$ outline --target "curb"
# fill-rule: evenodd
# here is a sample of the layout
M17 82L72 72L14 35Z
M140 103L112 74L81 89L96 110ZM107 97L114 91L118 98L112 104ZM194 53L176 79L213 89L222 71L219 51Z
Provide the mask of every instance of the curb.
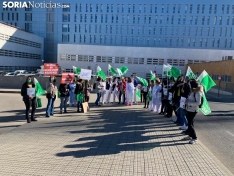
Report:
M20 94L22 92L18 91L6 91L8 90L4 91L1 90L0 93L9 93Z

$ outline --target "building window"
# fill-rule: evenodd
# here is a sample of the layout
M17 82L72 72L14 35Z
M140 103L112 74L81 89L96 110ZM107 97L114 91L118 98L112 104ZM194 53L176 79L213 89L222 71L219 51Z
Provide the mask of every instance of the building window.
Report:
M82 4L80 4L79 7L79 12L82 12Z
M197 25L198 21L198 16L196 16L195 21L195 25Z
M62 42L69 42L69 34L62 34Z
M222 36L222 27L220 27L220 36Z
M227 20L227 25L229 25L229 23L230 17L228 15Z
M200 9L200 5L198 3L197 8L197 14L199 14Z
M205 9L205 5L203 3L202 8L202 14L204 14Z
M230 48L232 48L232 39L230 39Z
M193 41L193 47L195 47L196 43L196 38L194 38Z
M222 14L224 14L225 5L222 5Z
M215 5L214 10L214 14L218 13L217 12L217 5Z
M171 24L175 23L174 22L174 15L172 15L171 20Z
M100 8L100 12L103 12L103 5L101 3Z
M95 23L97 23L97 14L95 14Z
M178 16L178 24L180 24L181 18L181 16Z
M212 47L214 47L215 41L214 37L212 40Z
M209 14L213 13L212 12L212 4L210 4L209 9Z
M219 25L222 25L222 16L220 16Z
M203 39L201 37L200 42L200 47L202 47Z
M157 13L157 4L155 4L155 13Z
M190 16L190 23L192 26L193 20L193 16Z
M31 32L32 32L32 23L25 23L25 30Z
M109 22L108 21L108 15L106 13L105 19L105 23Z
M185 3L185 13L187 13L188 7L187 3L186 5Z
M220 43L220 39L217 39L217 46L219 49Z
M85 17L84 22L87 22L87 14L85 14Z
M191 14L193 9L193 5L191 3L190 8L190 14Z
M161 14L162 13L164 13L164 4L162 4Z
M63 14L62 16L63 22L70 22L70 14Z
M213 26L212 31L212 36L214 36L215 32L215 28Z
M70 12L70 4L64 4L62 5L66 8L63 8L63 12Z
M32 13L25 13L25 21L32 21ZM8 15L9 17L9 12ZM9 18L8 20L10 20Z
M167 13L169 13L169 4L167 4Z
M204 25L205 21L205 16L203 16L202 19L202 25Z
M208 39L206 37L205 42L205 47L207 47Z
M70 31L69 28L69 24L63 24L62 27L62 32L69 32Z
M210 23L210 16L208 16L207 19L207 25L211 24Z
M215 16L214 19L214 25L216 25L217 21L217 16Z
M186 16L184 16L183 19L183 25L185 25L186 21Z

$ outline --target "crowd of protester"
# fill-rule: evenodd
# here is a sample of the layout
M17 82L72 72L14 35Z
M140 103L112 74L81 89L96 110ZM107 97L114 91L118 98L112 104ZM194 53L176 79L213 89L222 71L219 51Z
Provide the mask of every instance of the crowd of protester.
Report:
M144 104L144 108L156 114L163 115L168 118L172 117L174 112L176 118L172 120L178 125L179 125L184 134L189 136L185 138L188 139L190 144L193 144L197 142L197 138L193 122L196 115L202 102L203 87L194 79L185 80L183 76L178 77L176 81L173 79L162 79L148 80L148 86L141 83L137 78L132 75L131 77L109 78L105 81L98 77L92 86L88 81L80 79L71 83L57 85L55 76L49 77L49 81L46 85L46 97L48 101L46 109L46 117L54 116L54 103L57 98L60 98L60 113L67 113L67 107L68 101L70 106L77 106L77 113L83 112L82 102L89 102L90 91L94 91L97 95L95 106L101 106L107 104L123 104L127 106L132 106L141 102ZM36 101L36 97L27 96L27 88L34 88L35 86L30 75L22 86L21 92L26 108L26 117L28 124L32 121L38 121L35 119ZM137 92L140 92L140 97L137 98ZM32 107L30 118L29 114L30 107ZM184 104L182 103L182 99L185 99Z

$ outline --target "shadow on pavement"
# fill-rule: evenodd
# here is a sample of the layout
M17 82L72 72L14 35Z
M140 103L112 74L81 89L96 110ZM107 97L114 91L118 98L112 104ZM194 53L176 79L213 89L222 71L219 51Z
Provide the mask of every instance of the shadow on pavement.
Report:
M78 157L84 157L102 155L108 155L121 153L123 151L139 151L150 150L156 147L184 145L188 143L188 141L178 140L178 137L182 135L178 129L178 133L175 133L176 130L171 128L176 126L171 122L169 122L167 118L161 116L154 113L148 113L145 111L139 111L139 109L122 110L122 109L102 109L98 110L93 110L92 113L98 113L98 116L92 116L88 117L89 124L86 129L77 130L73 131L66 131L72 135L79 134L83 134L80 136L85 136L85 133L88 133L88 137L82 137L72 142L75 144L70 144L63 147L72 150L70 151L58 153L57 154L58 157L64 157L69 156Z

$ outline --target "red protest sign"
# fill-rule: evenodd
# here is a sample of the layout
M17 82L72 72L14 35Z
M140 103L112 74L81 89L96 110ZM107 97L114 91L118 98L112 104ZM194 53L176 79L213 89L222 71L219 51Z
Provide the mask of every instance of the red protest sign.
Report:
M44 75L47 76L51 76L58 75L59 71L59 65L56 63L44 63Z
M74 77L75 79L74 73L62 73L62 77L61 84L73 83L74 81Z

